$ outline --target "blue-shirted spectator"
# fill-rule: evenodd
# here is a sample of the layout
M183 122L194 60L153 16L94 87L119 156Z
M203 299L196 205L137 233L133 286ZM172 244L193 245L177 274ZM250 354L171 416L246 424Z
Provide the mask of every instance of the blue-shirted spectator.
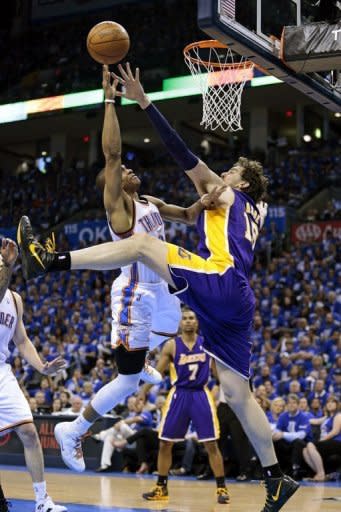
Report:
M276 428L273 434L274 445L282 467L286 467L296 478L300 478L300 472L302 464L302 455L303 449L312 438L311 427L308 414L299 410L299 399L297 395L289 394L287 404L287 411L282 413L279 417L277 423Z

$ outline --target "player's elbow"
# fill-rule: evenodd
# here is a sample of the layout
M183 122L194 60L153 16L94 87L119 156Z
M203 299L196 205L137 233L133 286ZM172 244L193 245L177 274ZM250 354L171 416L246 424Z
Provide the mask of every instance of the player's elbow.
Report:
M108 148L103 148L103 150L106 162L108 164L117 163L115 162L121 161L121 151L120 149L116 149L110 146L106 147Z

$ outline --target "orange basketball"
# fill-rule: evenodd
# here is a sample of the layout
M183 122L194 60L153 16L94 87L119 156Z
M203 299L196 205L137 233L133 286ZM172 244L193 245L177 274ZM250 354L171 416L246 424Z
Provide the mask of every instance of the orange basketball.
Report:
M130 41L129 36L124 27L117 23L112 21L105 21L95 25L88 34L87 39L87 48L90 55L93 59L102 64L114 64L122 60L126 55L130 46Z

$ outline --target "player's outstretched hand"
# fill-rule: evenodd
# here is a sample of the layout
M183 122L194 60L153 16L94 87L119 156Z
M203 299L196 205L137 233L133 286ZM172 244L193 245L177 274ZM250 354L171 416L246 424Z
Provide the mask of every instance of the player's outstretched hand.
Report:
M46 362L43 366L43 370L40 372L44 375L52 375L57 373L63 370L66 366L66 361L60 356L58 356L58 357L49 362Z
M227 188L226 184L221 186L215 186L210 192L203 195L200 200L203 205L205 209L210 210L218 208L220 205L220 197Z
M16 260L18 256L18 248L16 243L12 240L8 238L3 238L2 240L0 252L2 259L5 264L6 265L12 267L15 263Z
M103 65L102 76L102 86L104 91L105 97L105 99L114 99L117 94L117 91L118 81L119 80L115 79L112 80L111 72L110 74L109 68L107 65Z
M149 102L144 90L140 81L140 72L139 68L136 68L134 76L129 63L127 63L125 69L120 63L118 66L120 72L120 76L112 72L112 76L122 85L122 92L117 91L117 96L123 96L130 100L137 101L142 108L145 108Z

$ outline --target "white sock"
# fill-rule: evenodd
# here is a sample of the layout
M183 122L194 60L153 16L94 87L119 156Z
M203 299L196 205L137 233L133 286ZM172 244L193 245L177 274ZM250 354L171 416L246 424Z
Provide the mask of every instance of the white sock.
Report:
M91 403L91 405L96 412L102 416L108 412L124 399L137 391L140 378L140 373L127 375L120 374L112 381L107 384L98 391Z
M74 433L78 436L81 436L86 433L92 424L93 423L88 421L84 418L83 414L80 414L74 421L70 422L70 427L73 433Z
M35 498L37 502L38 502L45 499L47 495L46 488L46 481L42 481L44 482L34 482L33 485L33 489L35 494Z

